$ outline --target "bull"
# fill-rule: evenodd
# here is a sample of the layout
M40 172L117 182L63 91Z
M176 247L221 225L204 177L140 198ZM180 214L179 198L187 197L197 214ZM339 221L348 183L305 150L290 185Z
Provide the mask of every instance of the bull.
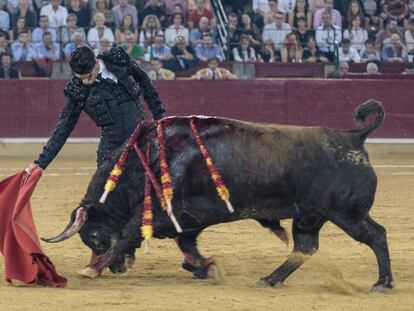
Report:
M272 286L280 284L318 250L320 230L327 221L331 221L354 239L369 246L376 255L380 276L371 289L376 292L394 287L385 228L370 218L369 212L374 200L378 178L370 164L364 145L366 138L384 121L385 113L382 104L372 99L358 106L354 114L355 120L364 121L368 116L375 117L365 128L346 130L335 130L324 127L306 127L251 123L215 117L199 117L194 119L209 151L231 194L231 198L235 211L231 214L218 196L190 129L188 117L172 117L164 119L167 154L174 191L174 212L184 232L178 234L169 218L162 210L159 203L155 203L153 213L154 238L174 238L185 257L184 267L199 277L206 277L212 261L202 256L197 248L196 238L205 228L216 224L246 219L254 219L284 240L288 238L279 220L292 219L293 250L284 263L274 271L260 280L261 284ZM45 241L53 243L63 241L78 232L83 242L99 256L93 265L97 270L108 266L113 273L125 271L125 261L132 261L135 249L141 246L142 239L139 228L141 224L144 194L144 170L136 154L131 152L127 160L124 172L115 191L111 193L104 204L98 202L106 180L119 155L120 150L96 171L80 204L72 213L70 223L60 235ZM149 163L156 175L160 175L155 125L150 123L143 127L143 133L138 143L139 148L150 145L151 155Z

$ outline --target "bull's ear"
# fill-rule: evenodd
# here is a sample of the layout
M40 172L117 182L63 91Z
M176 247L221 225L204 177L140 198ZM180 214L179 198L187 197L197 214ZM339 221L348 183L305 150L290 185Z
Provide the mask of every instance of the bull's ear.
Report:
M88 215L87 210L83 207L79 207L74 211L75 215L74 219L72 219L68 225L61 234L58 235L52 238L40 238L44 241L48 243L57 243L65 240L68 239L80 231L80 230L87 220L88 219Z

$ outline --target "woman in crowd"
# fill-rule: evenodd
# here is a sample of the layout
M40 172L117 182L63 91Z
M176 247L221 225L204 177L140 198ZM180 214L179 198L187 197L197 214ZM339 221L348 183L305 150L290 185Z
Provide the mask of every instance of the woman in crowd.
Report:
M84 28L80 27L78 27L77 23L78 21L77 16L71 13L67 17L66 21L67 25L66 26L62 28L60 41L61 41L63 45L65 45L70 42L71 42L73 34L76 32L82 34L84 38L85 37L86 37Z
M255 50L251 47L251 43L249 37L243 34L240 38L239 46L234 48L232 52L234 61L239 62L256 62L257 59Z
M188 44L189 40L189 32L188 28L184 27L183 24L184 18L183 20L183 15L179 13L176 13L172 15L173 24L166 29L165 32L165 41L167 45L171 47L174 46L176 37L180 36L184 37L186 43Z
M361 18L359 15L355 15L352 20L350 27L344 31L343 36L343 38L348 39L351 41L351 47L353 47L360 53L364 50L364 46L365 42L368 38L368 32L362 27L361 26Z
M96 9L93 15L94 17L96 13L101 13L104 15L105 19L105 26L106 26L112 29L115 29L115 19L113 14L111 10L107 9L109 8L109 5L106 0L96 0ZM93 21L91 23L93 26Z
M365 15L363 9L363 8L357 0L352 0L348 7L346 20L343 26L345 28L346 28L352 27L352 22L356 16L360 16L360 23L361 27L365 27Z
M31 30L25 27L26 23L25 17L20 17L17 19L16 26L16 27L9 31L9 38L10 42L13 42L17 40L21 31L28 31L29 35L29 41L31 41Z
M295 31L296 36L302 49L306 47L309 37L314 37L316 33L312 30L307 28L306 29L307 21L304 17L299 17L297 20L297 28Z
M259 51L261 46L261 36L260 31L255 24L252 24L251 17L247 14L243 14L241 20L241 27L239 31L239 35L244 35L248 36L253 47L256 51Z
M130 33L134 35L134 42L138 42L138 30L134 27L133 20L133 16L129 14L125 15L124 16L119 27L116 28L115 33L115 39L117 44L121 44L126 42L125 38L125 34L127 30L129 35L129 33Z
M316 44L315 38L313 37L309 37L308 39L306 48L303 50L302 57L303 62L308 62L317 63L315 62L329 63L329 60L325 57L323 55L319 50Z
M100 47L100 43L103 38L106 38L111 44L112 45L115 40L112 30L109 27L105 26L105 17L103 13L98 12L94 14L93 20L95 24L95 27L91 28L88 33L87 38L87 40L89 44L92 48L98 48Z
M298 42L296 35L292 32L287 35L284 41L284 43L282 47L280 52L281 54L281 61L284 63L298 63L302 62L302 50Z
M369 16L367 19L366 29L368 33L368 37L372 39L375 39L376 34L382 29L383 25L382 25L380 17L375 15L371 15L373 16Z
M90 19L91 13L88 6L84 5L80 0L69 0L68 3L68 13L70 14L74 14L77 18L77 22L78 26L83 27L89 27L90 23Z
M147 15L144 19L143 23L142 24L139 40L140 45L147 49L150 45L154 43L157 35L163 35L163 31L161 29L161 25L159 19L154 15Z
M259 61L264 62L275 63L278 58L275 52L275 49L274 44L272 40L268 40L263 43L263 47L258 55L258 57Z
M294 10L288 14L288 22L292 28L298 29L298 19L300 18L304 18L306 22L306 29L311 29L312 27L312 13L309 9L308 3L307 0L297 0Z

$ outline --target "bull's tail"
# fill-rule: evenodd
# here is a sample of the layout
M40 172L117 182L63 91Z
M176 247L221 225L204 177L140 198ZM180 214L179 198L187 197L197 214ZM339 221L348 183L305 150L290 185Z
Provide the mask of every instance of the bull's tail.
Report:
M382 123L385 117L385 111L382 105L379 101L373 99L369 99L363 103L358 106L354 113L354 118L356 122L361 122L365 120L370 114L376 113L377 115L374 121L367 126L363 128L357 130L353 130L360 138L363 143L370 133L379 127Z

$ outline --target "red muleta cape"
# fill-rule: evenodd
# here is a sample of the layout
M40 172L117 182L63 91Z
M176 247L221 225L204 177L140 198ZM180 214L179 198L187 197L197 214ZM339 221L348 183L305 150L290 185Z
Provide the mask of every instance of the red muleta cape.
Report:
M0 252L4 255L5 277L7 281L17 280L29 284L37 284L54 287L66 287L67 279L58 275L53 264L42 250L33 219L30 203L30 199L39 180L42 174L41 170L36 168L32 171L32 175L25 181L26 172L22 172L15 175L11 176L0 182Z

